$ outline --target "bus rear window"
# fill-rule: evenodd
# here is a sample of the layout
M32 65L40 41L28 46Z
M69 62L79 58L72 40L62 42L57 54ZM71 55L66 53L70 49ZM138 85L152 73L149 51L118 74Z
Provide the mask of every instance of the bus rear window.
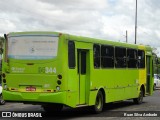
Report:
M58 37L46 35L47 36L37 35L23 35L21 36L12 36L8 38L8 58L19 59L51 59L56 57L57 56L58 42Z

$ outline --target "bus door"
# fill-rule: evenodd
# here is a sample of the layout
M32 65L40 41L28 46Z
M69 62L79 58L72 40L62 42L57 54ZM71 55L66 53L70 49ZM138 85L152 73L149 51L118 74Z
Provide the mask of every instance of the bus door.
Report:
M146 79L147 77L146 84L146 92L150 94L151 93L152 85L153 87L152 82L152 66L151 68L152 64L151 56L146 56L146 66L147 72L146 76L147 74Z
M87 73L86 75L87 71L87 67L89 64L87 63L88 59L87 61L88 52L87 50L79 49L77 51L77 59L78 67L77 65L78 69L79 83L79 104L85 104L86 102L86 84L87 82L86 83L87 77Z

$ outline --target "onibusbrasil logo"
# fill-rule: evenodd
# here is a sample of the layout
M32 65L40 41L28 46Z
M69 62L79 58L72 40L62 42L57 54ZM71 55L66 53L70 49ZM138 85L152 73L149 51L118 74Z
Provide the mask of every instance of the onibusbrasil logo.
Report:
M42 117L42 113L38 112L1 112L1 117L6 118L41 118Z

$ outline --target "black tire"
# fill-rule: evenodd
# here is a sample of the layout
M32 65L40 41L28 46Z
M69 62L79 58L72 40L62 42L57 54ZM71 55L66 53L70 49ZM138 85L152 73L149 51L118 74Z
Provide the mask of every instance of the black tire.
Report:
M138 98L134 98L133 101L135 104L141 104L143 101L143 94L144 92L141 88L140 91Z
M63 109L63 105L61 104L45 104L47 105L42 105L42 107L46 112L50 113L55 112L59 112Z
M5 103L5 101L4 100L0 100L0 105L4 105Z
M0 105L4 105L5 103L5 102L2 97L2 94L0 94Z
M96 105L92 106L92 108L93 112L97 114L101 112L102 112L104 104L104 102L103 95L101 91L100 90L97 94L95 104Z

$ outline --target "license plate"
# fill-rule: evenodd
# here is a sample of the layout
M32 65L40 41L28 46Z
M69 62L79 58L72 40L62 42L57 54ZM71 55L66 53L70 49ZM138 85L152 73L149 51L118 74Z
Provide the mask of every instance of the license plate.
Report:
M26 91L36 91L36 87L30 86L28 87L26 87Z

